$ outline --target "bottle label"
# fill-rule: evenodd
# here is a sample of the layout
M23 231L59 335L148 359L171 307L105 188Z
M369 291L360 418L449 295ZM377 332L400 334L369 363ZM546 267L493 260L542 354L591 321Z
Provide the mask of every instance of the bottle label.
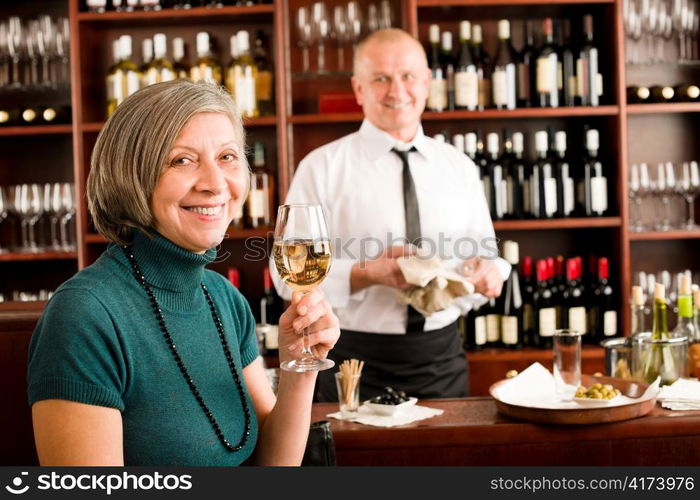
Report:
M127 87L124 90L124 95L123 99L131 95L136 92L140 89L140 79L138 73L134 71L129 71L126 73L126 77L124 81Z
M576 76L577 74L576 83L576 94L585 100L586 103L589 97L589 93L587 87L588 78L587 73L587 65L586 63L587 59L582 58L578 58L576 62Z
M266 191L262 189L251 189L246 202L249 217L254 218L266 218L267 210L267 200Z
M523 309L523 327L524 331L529 332L535 329L534 319L534 309L532 304L526 303Z
M491 83L489 79L483 77L483 75L479 75L478 84L479 104L479 108L487 108L491 106Z
M144 77L145 85L149 85L166 81L174 80L175 76L173 71L165 67L153 67L148 69Z
M561 61L557 61L557 72L556 76L557 84L557 89L562 92L563 86L563 66Z
M526 179L523 183L523 201L524 209L525 213L530 214L532 213L530 183L529 179Z
M269 325L269 329L267 331L265 335L264 343L266 350L274 350L279 348L278 333L278 325Z
M600 215L606 211L608 207L607 179L602 176L597 176L592 178L591 179L591 197L592 211Z
M258 71L256 83L256 90L257 98L261 101L272 101L272 72L265 70L263 71Z
M617 311L604 311L603 332L606 337L613 336L617 334Z
M508 94L508 88L506 71L502 69L496 70L492 73L492 75L493 105L500 107L508 107L509 103Z
M544 179L544 194L545 198L544 202L545 208L545 212L548 217L554 215L557 210L557 187L555 178L550 177Z
M444 79L433 79L430 84L429 94L427 104L428 108L433 111L444 111L447 107L447 81Z
M118 81L117 74L111 74L107 76L107 101L113 101L120 102L124 99L121 96L122 92L122 88Z
M517 76L518 94L518 98L522 100L528 100L531 98L530 93L530 86L529 67L523 63L519 63L517 66Z
M597 73L596 78L596 92L598 97L602 96L603 94L603 87L604 89L603 82L603 76L601 73Z
M475 70L472 69L465 72L459 72L455 74L455 102L456 106L473 110L477 108L479 101L479 97L478 76Z
M551 93L555 90L554 85L556 79L552 77L553 73L552 68L552 62L550 57L541 57L537 59L536 68L536 84L538 93Z
M501 336L500 327L500 315L496 314L490 314L486 316L486 329L487 341L491 343L495 343L500 341Z
M556 312L555 308L552 307L540 309L538 314L539 324L539 335L543 337L552 337L554 332L556 329Z
M514 345L518 343L518 318L514 316L502 316L501 321L502 339L504 344L510 345Z
M571 177L566 177L564 184L564 211L565 215L569 216L573 212L575 204L574 182Z
M569 95L573 96L577 96L577 89L578 91L577 83L577 79L575 75L571 75L568 77L567 88Z
M578 307L573 307L569 309L568 314L568 323L570 329L584 334L587 332L586 311L585 307L582 306Z
M486 328L486 319L484 316L480 316L475 319L475 333L474 331L475 339L475 344L478 346L482 346L486 343L487 339Z

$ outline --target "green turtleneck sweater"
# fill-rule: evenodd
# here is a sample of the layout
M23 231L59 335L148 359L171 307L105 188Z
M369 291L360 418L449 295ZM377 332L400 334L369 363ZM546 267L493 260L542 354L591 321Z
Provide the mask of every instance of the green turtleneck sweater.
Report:
M222 445L184 379L166 343L145 291L137 282L127 258L122 249L112 243L98 260L61 285L48 303L33 335L29 350L28 392L30 405L40 400L59 399L118 409L122 415L125 465L175 465L238 465L252 454L257 437L257 423L247 388L246 395L251 413L251 434L244 450L229 453ZM254 319L244 298L222 275L203 268L216 257L213 249L202 255L186 251L157 234L152 240L137 232L133 248L136 261L153 289L164 315L166 323L184 364L228 441L236 446L242 436L244 425L242 404L200 283L207 285L221 320L239 373L256 358L258 354Z

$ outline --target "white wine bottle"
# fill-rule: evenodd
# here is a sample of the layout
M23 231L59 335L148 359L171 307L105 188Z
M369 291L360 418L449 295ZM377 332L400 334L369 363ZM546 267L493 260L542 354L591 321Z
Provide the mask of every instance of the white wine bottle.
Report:
M147 67L144 75L144 79L147 85L173 80L175 79L175 74L173 66L166 58L167 46L167 39L165 34L158 33L153 36L153 43L154 57Z
M130 35L122 35L119 39L118 45L119 49L118 61L109 71L107 75L107 115L110 116L119 104L130 95L138 90L140 85L140 74L137 66L131 58L132 54L132 41Z
M270 226L271 222L271 212L272 178L266 167L264 144L260 142L255 142L253 149L253 166L249 193L246 202L246 222L249 227L254 228Z
M225 85L234 98L240 114L243 118L251 118L259 116L256 93L257 68L251 56L250 52L249 35L247 31L239 31L231 41L232 59L226 71Z
M146 78L147 71L153 59L153 41L151 38L147 38L142 41L142 60L143 62L140 68L141 78L141 89L149 85L149 84Z
M196 50L198 59L195 64L191 69L191 79L196 82L203 80L218 84L222 83L222 69L220 64L214 57L211 50L210 37L209 33L205 32L199 32L196 37Z
M185 48L184 41L180 36L173 39L172 47L173 49L173 70L175 74L175 78L182 78L186 79L190 77L190 69L185 60Z

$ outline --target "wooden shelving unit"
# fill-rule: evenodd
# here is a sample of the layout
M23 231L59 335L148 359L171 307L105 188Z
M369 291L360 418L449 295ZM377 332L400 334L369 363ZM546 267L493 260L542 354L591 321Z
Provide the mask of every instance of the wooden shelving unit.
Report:
M497 221L493 222L495 231L522 231L543 230L574 229L601 228L617 228L621 226L622 220L620 217L601 217L597 218L591 217L589 218L574 218L539 220L507 220Z
M17 126L9 127L0 127L0 137L38 136L57 135L68 135L72 133L72 125L68 124L58 124L56 125Z
M0 262L12 262L31 261L54 260L73 260L77 259L77 252L59 252L52 251L48 252L38 252L34 253L24 252L16 252L0 253Z
M680 230L660 231L638 232L639 233L631 232L629 234L629 239L632 241L664 241L677 240L696 239L700 239L700 229L694 230Z
M690 102L686 103L669 103L647 104L631 104L627 105L627 114L632 115L668 114L671 113L695 113L700 112L700 102Z

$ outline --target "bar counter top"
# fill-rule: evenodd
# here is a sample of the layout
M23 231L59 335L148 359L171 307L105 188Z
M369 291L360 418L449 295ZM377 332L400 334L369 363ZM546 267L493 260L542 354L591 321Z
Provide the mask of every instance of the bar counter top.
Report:
M430 466L700 466L700 411L672 411L663 409L658 403L651 412L642 417L613 423L589 425L556 425L538 424L512 419L499 413L491 397L472 398L418 401L421 405L445 410L442 415L398 427L381 428L327 418L328 414L338 411L338 403L316 403L313 408L312 421L327 420L331 422L338 465Z

